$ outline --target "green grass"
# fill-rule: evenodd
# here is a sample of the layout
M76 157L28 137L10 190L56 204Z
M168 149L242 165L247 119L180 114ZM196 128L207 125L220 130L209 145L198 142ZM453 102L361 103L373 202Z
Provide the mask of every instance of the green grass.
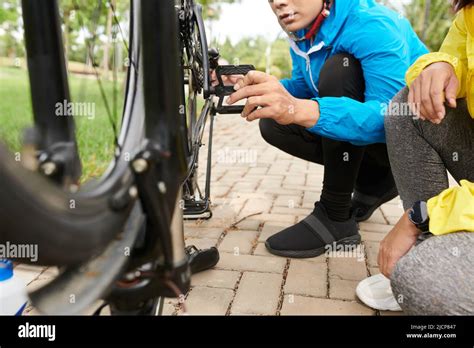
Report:
M79 117L74 118L76 125L76 137L83 167L83 174L82 181L101 176L113 158L114 148L114 142L113 131L108 119L105 105L97 82L94 77L86 77L78 75L72 75L68 78L73 102L82 102L95 103L95 118ZM24 128L33 126L33 121L31 101L27 71L22 69L0 66L0 140L6 143L13 152L21 151L22 136ZM119 89L117 111L119 121L122 110L124 99L124 87L123 76L118 84ZM113 81L103 81L104 89L112 109ZM203 99L198 98L198 111L204 106ZM56 117L53 109L51 117Z
M113 158L114 144L113 130L108 120L107 112L97 82L94 78L72 75L69 80L73 102L86 102L95 104L95 119L84 117L75 117L78 145L83 167L83 180L100 176ZM25 127L31 127L33 122L31 101L27 71L15 68L0 67L0 139L8 145L12 151L20 151L22 134ZM117 112L120 116L123 105L123 79L118 82L119 91L118 95ZM112 108L113 83L109 81L104 81L103 86L109 102Z

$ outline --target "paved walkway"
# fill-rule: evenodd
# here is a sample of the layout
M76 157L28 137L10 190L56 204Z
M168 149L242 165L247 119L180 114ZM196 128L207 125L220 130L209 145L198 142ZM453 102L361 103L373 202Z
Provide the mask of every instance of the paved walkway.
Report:
M213 164L212 196L214 217L208 221L185 222L185 232L187 243L203 248L217 245L222 256L216 268L193 277L191 290L182 304L173 299L166 300L165 313L169 315L179 315L184 313L183 306L187 314L224 315L242 314L259 315L383 315L392 314L375 311L358 302L355 296L355 288L359 281L370 275L378 273L377 262L378 245L403 213L398 198L378 209L370 220L360 225L363 242L357 253L344 255L340 253L308 260L292 260L270 255L265 249L264 242L268 237L301 220L312 211L314 202L320 197L323 171L321 166L308 163L290 156L266 144L260 136L257 123L248 123L237 116L220 116L216 119ZM29 289L43 285L56 274L55 270L18 266L16 271L29 282ZM205 157L207 148L203 148L203 155L201 168L205 168ZM33 315L36 311L30 307L28 311Z

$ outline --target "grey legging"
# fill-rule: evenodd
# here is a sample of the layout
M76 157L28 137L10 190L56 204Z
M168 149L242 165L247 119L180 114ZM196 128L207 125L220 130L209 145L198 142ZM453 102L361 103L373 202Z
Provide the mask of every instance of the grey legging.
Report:
M459 100L457 109L447 108L447 116L439 126L429 122L414 119L409 113L399 111L406 109L408 92L406 88L395 96L386 116L385 123L389 154L394 176L405 210L410 208L414 202L421 200L425 201L439 194L449 186L447 173L447 169L457 181L464 179L474 182L474 120L470 117L465 100ZM460 232L441 236L432 237L420 243L398 262L391 278L393 291L405 313L412 315L474 315L474 233Z

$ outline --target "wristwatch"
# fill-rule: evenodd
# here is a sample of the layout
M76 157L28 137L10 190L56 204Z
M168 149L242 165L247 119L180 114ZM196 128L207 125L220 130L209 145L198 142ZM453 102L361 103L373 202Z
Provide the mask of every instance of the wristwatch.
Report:
M408 212L408 217L411 222L423 233L429 232L429 218L428 214L427 203L423 201L417 201L413 206Z

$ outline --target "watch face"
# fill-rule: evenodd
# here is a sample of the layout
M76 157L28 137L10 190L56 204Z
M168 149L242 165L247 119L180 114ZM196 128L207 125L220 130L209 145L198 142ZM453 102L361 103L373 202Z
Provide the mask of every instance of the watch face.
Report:
M416 202L412 209L410 210L409 215L410 220L418 227L420 227L420 225L426 225L429 220L427 206L426 202L421 201L417 202Z

